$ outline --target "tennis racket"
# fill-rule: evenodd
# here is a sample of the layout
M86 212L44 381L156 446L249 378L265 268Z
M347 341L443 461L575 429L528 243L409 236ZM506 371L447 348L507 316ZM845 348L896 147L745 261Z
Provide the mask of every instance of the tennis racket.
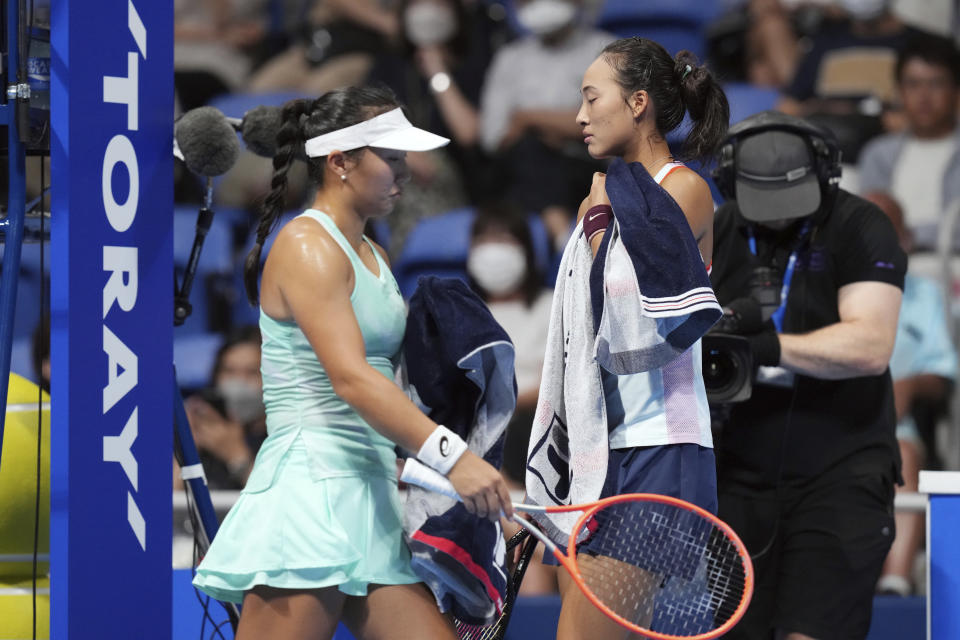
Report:
M560 548L532 523L515 514L512 518L551 551L589 601L608 617L630 631L657 640L709 640L725 634L741 619L753 593L754 572L749 555L741 540L726 523L704 509L680 499L653 494L623 494L585 504L548 507L514 504L514 509L530 513L581 513L567 540L567 550ZM408 459L400 480L456 498L452 485L445 477L414 459Z
M492 625L482 626L471 625L455 619L455 626L460 640L503 640L511 616L514 603L527 567L537 544L537 539L529 535L527 530L521 529L506 542L506 557L510 558L515 548L522 545L519 558L508 581L503 607L499 618Z

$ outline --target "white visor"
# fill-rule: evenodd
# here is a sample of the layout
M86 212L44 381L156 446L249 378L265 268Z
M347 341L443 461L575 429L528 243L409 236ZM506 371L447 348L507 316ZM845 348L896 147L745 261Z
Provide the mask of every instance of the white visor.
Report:
M323 157L336 150L344 152L364 147L373 147L409 151L424 151L441 147L449 143L448 139L415 127L407 120L400 107L366 121L307 140L304 148L308 157Z

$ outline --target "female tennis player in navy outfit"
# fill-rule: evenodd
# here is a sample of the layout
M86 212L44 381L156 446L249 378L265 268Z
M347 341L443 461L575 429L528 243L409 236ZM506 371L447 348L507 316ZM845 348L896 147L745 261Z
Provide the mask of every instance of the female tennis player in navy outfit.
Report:
M681 208L698 244L706 267L712 258L713 200L707 183L696 173L675 160L664 136L678 127L687 111L695 124L685 140L685 156L700 157L711 154L728 129L729 109L725 95L707 69L698 65L695 56L685 51L672 58L662 46L650 40L637 37L611 42L585 73L582 86L582 105L577 117L589 153L596 158L621 158L626 162L639 162ZM607 477L601 497L626 493L656 493L681 498L716 513L716 479L709 414L701 369L700 341L669 366L683 368L684 375L665 376L660 370L618 376L601 370L610 436ZM558 574L563 601L557 638L567 640L589 637L620 638L630 634L595 609L564 571ZM595 255L612 216L602 174L595 174L592 187L578 214ZM673 394L688 398L690 406L681 419L671 414L667 398ZM638 612L638 624L648 625L651 608L648 612ZM691 415L697 427L691 429Z
M512 512L509 494L497 470L472 453L457 435L427 418L394 383L393 374L404 333L405 307L382 250L362 234L367 220L390 213L408 177L405 153L440 147L447 140L411 126L388 89L350 88L331 92L314 101L295 100L284 107L271 192L265 203L255 246L248 257L245 273L248 297L261 308L262 373L268 432L246 486L197 570L194 585L216 598L243 603L237 639L330 639L341 619L359 640L457 638L451 622L441 615L431 594L410 569L410 554L403 541L397 491L395 443L417 454L418 459L447 476L471 512L496 519L502 510ZM290 163L303 153L318 190L311 208L281 228L266 260L258 296L260 249L280 214Z

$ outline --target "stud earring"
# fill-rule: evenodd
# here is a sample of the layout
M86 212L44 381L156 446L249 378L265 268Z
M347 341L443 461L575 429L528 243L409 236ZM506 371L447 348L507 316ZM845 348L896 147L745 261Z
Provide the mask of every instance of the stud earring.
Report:
M341 174L340 177L341 180L345 182L347 179L347 175L345 174Z

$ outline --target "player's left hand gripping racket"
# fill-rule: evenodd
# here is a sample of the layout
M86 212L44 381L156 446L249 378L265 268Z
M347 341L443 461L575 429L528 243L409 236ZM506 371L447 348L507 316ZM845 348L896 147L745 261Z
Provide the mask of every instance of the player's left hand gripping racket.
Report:
M749 555L741 540L726 523L704 509L679 499L653 494L624 494L585 504L550 507L514 504L514 509L530 513L582 512L567 540L567 550L561 549L532 523L516 515L512 518L545 545L555 556L592 604L614 621L633 632L657 640L710 640L726 633L740 620L752 596L754 575ZM407 460L400 480L453 497L458 498L447 478L412 458Z

